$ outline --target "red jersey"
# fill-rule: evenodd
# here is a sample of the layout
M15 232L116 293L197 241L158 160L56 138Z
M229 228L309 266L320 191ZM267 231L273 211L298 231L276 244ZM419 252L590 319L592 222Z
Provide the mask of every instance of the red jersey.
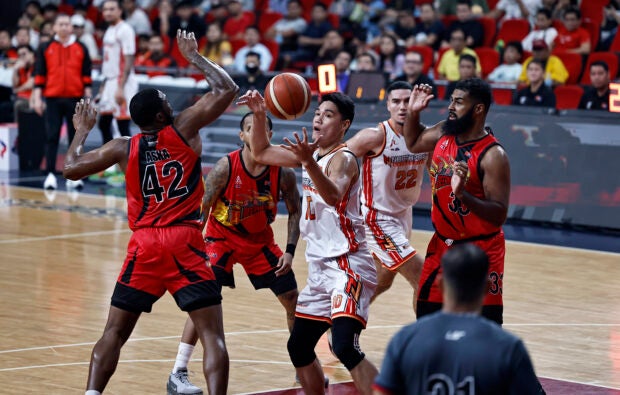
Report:
M279 198L280 167L269 166L258 176L252 176L246 169L239 149L227 155L229 163L229 177L225 191L214 204L208 220L207 231L209 237L209 229L213 226L223 225L231 231L245 235L253 235L258 238L273 237L270 225L275 219L277 212L277 202Z
M139 133L131 138L126 173L126 184L129 227L133 230L148 227L161 227L184 224L201 228L204 224L204 216L202 210L202 202L204 191L201 169L201 159L173 126L169 125L156 134Z
M498 140L494 137L491 131L487 129L488 134L480 139L459 144L454 136L445 135L440 138L435 147L429 172L432 186L432 204L431 217L436 232L445 239L458 240L483 237L487 235L492 235L500 231L501 227L493 225L479 217L468 209L454 194L451 187L451 179L453 172L452 166L455 161L466 161L469 169L469 179L465 187L466 191L476 197L481 199L485 198L482 182L483 174L480 169L480 163L484 154L492 147L499 144Z

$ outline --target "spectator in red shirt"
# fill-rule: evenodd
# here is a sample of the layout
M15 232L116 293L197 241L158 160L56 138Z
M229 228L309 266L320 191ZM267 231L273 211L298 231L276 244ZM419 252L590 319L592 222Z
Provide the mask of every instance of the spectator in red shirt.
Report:
M244 13L241 2L237 0L230 0L227 5L229 16L223 27L223 32L228 40L244 39L244 33L247 27L251 26L253 22L250 14Z
M177 67L175 60L164 52L164 43L162 38L158 35L152 35L149 40L148 47L148 52L143 56L136 60L134 64L137 73L145 73L150 77L164 75L174 75L176 70L171 70Z
M591 41L589 32L585 29L581 27L581 13L579 9L573 7L567 9L564 13L562 19L562 26L559 27L557 36L554 41L554 50L570 52L581 54L589 54L591 50Z
M16 120L18 111L29 109L29 102L34 84L34 77L33 75L35 59L35 51L28 45L22 45L17 48L17 52L19 57L17 61L14 65L14 71L12 79L13 92L16 96L14 107Z

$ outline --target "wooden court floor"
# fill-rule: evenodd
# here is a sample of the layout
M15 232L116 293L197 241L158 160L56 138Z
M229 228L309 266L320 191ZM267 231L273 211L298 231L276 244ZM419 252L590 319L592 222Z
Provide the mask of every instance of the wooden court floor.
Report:
M110 296L123 258L130 233L123 218L125 199L81 194L71 196L59 191L53 203L49 202L41 190L0 185L0 192L0 356L0 393L83 394L91 349L104 327ZM620 254L508 242L504 284L505 308L505 328L525 339L539 376L603 387L620 389ZM235 269L237 289L225 289L223 303L227 344L231 360L229 393L249 393L294 387L294 372L286 351L287 334L283 309L269 291L254 291L242 270ZM153 313L142 316L131 338L122 351L120 364L107 389L106 394L164 394L166 381L174 360L185 317L167 294L155 305ZM399 277L392 288L371 306L369 325L361 339L361 345L370 361L379 366L388 340L403 324L413 321L411 290ZM323 340L316 350L332 383L350 381L349 373L331 356ZM300 289L305 283L306 270L301 241L294 265ZM190 365L193 381L205 389L205 383L200 371L200 351ZM423 253L431 233L415 231L412 236L414 244ZM284 242L286 222L279 218L275 224L277 241Z

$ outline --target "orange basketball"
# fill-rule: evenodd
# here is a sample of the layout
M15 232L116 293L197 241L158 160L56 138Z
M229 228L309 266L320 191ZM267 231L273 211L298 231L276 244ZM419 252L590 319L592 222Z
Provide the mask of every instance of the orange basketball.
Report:
M311 90L306 80L301 76L294 73L287 72L277 75L270 80L266 86L264 96L267 109L276 117L280 119L289 120L295 119L301 116L307 111L311 101Z

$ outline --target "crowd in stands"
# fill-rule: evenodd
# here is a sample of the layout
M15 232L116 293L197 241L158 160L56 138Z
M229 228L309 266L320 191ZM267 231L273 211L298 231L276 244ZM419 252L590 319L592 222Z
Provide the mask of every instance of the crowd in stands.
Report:
M335 63L339 90L347 92L350 73L366 72L382 75L386 85L394 80L433 84L437 99L448 99L455 81L472 76L479 76L493 83L494 88L511 90L511 95L494 97L498 104L530 105L563 108L608 109L608 83L618 77L618 55L620 40L616 35L620 18L620 0L341 0L308 1L304 0L120 0L125 19L135 31L137 39L136 72L152 77L164 75L200 78L178 51L175 41L176 30L180 28L195 32L202 53L229 71L243 89L255 88L261 90L274 72L289 71L304 73L316 92L316 66L326 63ZM12 109L27 108L33 84L33 57L39 45L54 39L53 20L60 14L70 14L73 34L87 49L95 69L101 61L103 35L107 26L101 15L102 0L32 0L27 2L15 26L0 26L0 61L5 69L13 69L13 76L0 89L0 107ZM579 99L568 103L557 93L568 86L580 92Z

